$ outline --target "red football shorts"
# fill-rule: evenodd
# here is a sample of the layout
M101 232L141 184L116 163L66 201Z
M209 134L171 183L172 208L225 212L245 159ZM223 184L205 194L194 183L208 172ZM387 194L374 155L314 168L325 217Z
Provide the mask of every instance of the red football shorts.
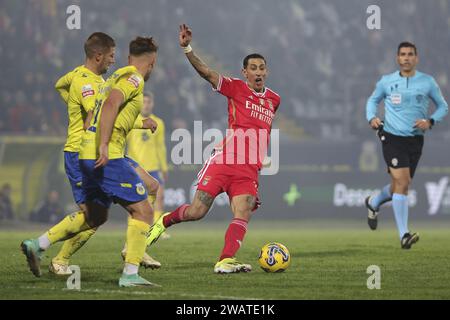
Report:
M197 189L206 192L214 197L225 191L231 200L234 196L246 194L255 196L257 200L253 210L255 210L259 207L260 203L258 196L258 169L254 166L243 164L228 164L218 163L218 158L222 156L222 152L216 152L206 162L198 174L198 184Z

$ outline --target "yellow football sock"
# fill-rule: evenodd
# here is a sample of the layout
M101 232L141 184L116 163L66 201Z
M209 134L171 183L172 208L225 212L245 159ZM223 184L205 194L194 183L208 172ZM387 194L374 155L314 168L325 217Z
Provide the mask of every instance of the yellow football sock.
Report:
M150 229L150 225L142 221L130 218L128 221L127 237L126 239L127 251L125 261L127 263L135 265L139 265L144 255L146 247L146 241L148 233Z
M125 239L125 243L123 248L123 252L124 250L126 254L127 248L127 239ZM132 216L130 215L128 215L127 224L128 225L129 225L131 220L132 220Z
M148 194L148 200L153 207L154 205L154 204L156 200L156 194L152 195L154 194Z
M67 216L60 222L48 230L46 234L51 244L60 241L69 239L75 235L81 232L92 228L86 223L84 214L82 211L78 211L71 214Z
M94 228L83 231L79 233L73 237L65 241L59 252L55 258L52 260L60 264L64 264L68 265L69 261L73 254L77 252L90 238L96 232L97 228Z
M157 223L155 222L161 217L162 213L163 212L159 210L155 210L154 212L153 223Z

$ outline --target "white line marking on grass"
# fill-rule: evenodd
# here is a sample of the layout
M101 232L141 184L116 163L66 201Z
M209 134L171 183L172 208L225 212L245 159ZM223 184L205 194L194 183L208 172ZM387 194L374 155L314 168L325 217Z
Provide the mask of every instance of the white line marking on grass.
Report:
M162 292L134 291L122 290L89 289L69 290L65 288L47 287L25 286L21 286L20 289L35 290L47 290L58 291L71 292L88 293L111 294L127 294L131 295L154 296L165 296L172 295L189 298L196 299L194 298L207 299L214 299L237 300L261 300L262 298L241 297L231 296L213 295L180 293ZM268 300L265 297L264 300Z

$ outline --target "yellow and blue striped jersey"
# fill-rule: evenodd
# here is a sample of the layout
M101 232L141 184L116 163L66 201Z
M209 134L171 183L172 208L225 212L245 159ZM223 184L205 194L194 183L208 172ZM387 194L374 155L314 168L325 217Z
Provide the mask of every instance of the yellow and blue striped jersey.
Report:
M85 67L82 65L75 68L58 79L55 85L55 88L58 92L65 103L66 104L67 104L69 95L70 86L74 77L82 67Z
M67 102L68 119L67 140L63 151L78 152L79 150L81 141L81 137L84 131L84 122L86 119L88 111L93 109L95 104L95 97L98 92L99 86L104 83L104 79L90 70L83 66L80 66L59 79L55 86L64 100L68 89Z
M120 107L114 124L109 146L109 159L124 158L126 136L134 126L136 119L140 112L143 104L143 99L144 79L134 66L128 66L117 70L113 75L112 74L100 88L96 98L94 114L89 129L83 134L81 145L79 159L97 159L100 139L100 123L102 108L110 93L114 89L119 90L123 95L124 101Z

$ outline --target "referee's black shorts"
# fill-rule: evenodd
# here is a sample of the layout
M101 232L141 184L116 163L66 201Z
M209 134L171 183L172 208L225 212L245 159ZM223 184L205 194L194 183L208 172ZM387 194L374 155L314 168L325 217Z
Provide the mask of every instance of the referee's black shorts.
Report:
M420 135L408 137L394 135L382 130L377 132L382 144L383 156L389 171L389 168L404 168L409 167L411 179L413 178L422 153L424 139L423 135Z

